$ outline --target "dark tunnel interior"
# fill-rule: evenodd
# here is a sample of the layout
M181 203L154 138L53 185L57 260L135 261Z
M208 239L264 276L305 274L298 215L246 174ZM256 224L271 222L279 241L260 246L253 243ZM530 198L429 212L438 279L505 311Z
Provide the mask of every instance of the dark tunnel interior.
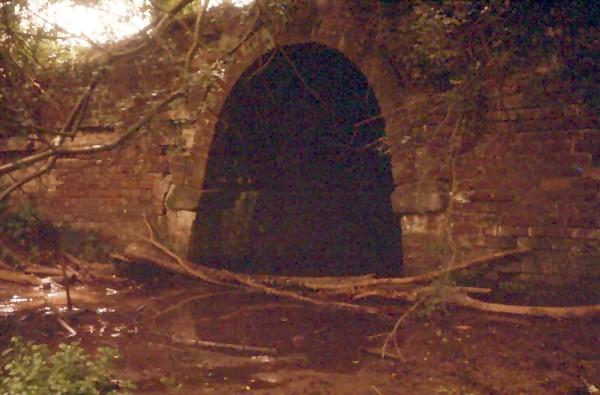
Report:
M277 48L263 56L244 72L230 93L221 112L207 166L205 192L200 199L192 236L191 259L216 266L244 272L295 275L350 275L366 273L398 275L401 268L401 238L398 218L391 212L390 197L393 187L389 157L385 152L383 119L378 117L380 109L366 79L357 67L341 53L319 44L309 43Z

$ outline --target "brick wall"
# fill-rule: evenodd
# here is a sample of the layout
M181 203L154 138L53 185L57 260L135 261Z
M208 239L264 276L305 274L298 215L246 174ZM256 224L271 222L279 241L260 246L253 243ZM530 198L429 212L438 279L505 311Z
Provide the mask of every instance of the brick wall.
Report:
M513 270L560 276L600 275L600 168L595 160L600 154L598 123L597 117L584 107L573 92L575 87L570 83L549 84L544 94L546 101L541 104L527 95L528 79L520 79L491 100L485 134L475 147L460 158L456 177L465 179L460 189L470 201L458 205L453 220L456 241L468 256L480 250L522 247L531 247L535 253L526 264Z
M463 136L453 176L448 162L450 131L441 131L435 136L429 135L417 142L410 136L395 141L394 174L398 186L392 198L397 210L402 213L405 261L412 262L416 271L432 268L447 258L453 245L458 249L457 262L502 250L528 246L534 253L506 269L534 276L539 275L565 280L570 276L597 276L600 272L600 168L598 164L600 135L597 116L583 106L572 83L564 81L549 81L542 102L528 92L531 87L527 76L519 76L504 82L501 90L491 92L487 101L488 108L483 128L475 134ZM423 123L433 130L439 123L439 115ZM455 179L455 191L451 185L451 179Z
M402 230L403 262L407 273L428 270L444 262L452 245L457 247L457 261L492 252L524 246L532 247L534 254L513 265L510 270L548 276L598 276L600 263L600 137L597 114L589 114L581 104L574 85L563 81L550 82L541 102L528 96L528 80L525 75L491 86L488 98L487 122L479 134L463 138L452 176L448 161L450 126L437 130L444 114L433 114L426 122L437 134L418 139L406 130L413 114L397 109L414 100L427 103L431 96L406 89L395 78L389 63L371 44L363 26L348 15L301 14L275 39L267 30L261 30L244 43L225 67L224 79L208 92L203 86L193 88L189 97L159 116L150 126L120 149L93 156L60 159L54 170L38 183L27 185L26 190L46 216L56 221L102 229L124 240L130 238L130 232L146 232L144 215L179 252L187 254L198 201L205 192L202 188L208 157L218 115L229 92L243 71L259 57L278 45L306 42L318 42L340 51L364 73L377 97L386 125L386 136L391 147L392 173L396 189L390 198ZM173 83L174 66L148 53L141 63L125 66L101 86L85 133L72 144L106 141L114 137L135 119L156 93ZM231 38L215 33L207 48L231 47ZM59 122L62 118L48 109L42 109L40 116L45 123ZM80 79L65 85L72 99L81 87ZM212 60L208 49L194 64L198 67ZM240 27L231 34L240 37L245 30Z

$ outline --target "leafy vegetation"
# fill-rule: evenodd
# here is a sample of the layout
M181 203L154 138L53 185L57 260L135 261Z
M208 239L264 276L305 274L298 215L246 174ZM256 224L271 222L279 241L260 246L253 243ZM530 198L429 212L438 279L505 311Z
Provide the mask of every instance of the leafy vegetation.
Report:
M82 36L78 38L88 42L92 48L73 56L72 52L62 50L65 33L60 26L48 25L36 26L24 23L28 16L29 1L25 0L0 3L0 114L0 138L19 147L0 161L0 176L6 185L0 192L0 202L5 200L22 186L52 170L58 158L104 152L114 149L147 126L156 115L187 95L191 86L211 86L222 71L222 65L238 49L241 42L226 48L210 48L212 62L190 68L200 48L205 50L200 26L228 22L205 17L208 2L195 2L191 0L151 2L144 11L152 15L150 25L129 39L118 43L100 44ZM251 28L241 41L251 36L252 31L266 25L281 26L289 7L284 6L286 2L261 0L240 13L239 25ZM149 67L160 70L167 62L169 73L158 87L149 82L110 97L112 110L103 109L98 113L94 113L106 98L101 85L118 77L126 68L133 79L146 73ZM84 128L90 123L91 114L102 121L103 127L119 131L118 136L106 143L73 148L65 147L65 141L85 132ZM104 3L79 0L70 3L99 8Z
M2 353L3 360L2 367L3 376L0 380L0 393L4 395L18 394L37 395L127 395L127 391L135 388L130 382L124 381L117 382L113 377L113 370L112 363L117 356L116 350L109 348L99 348L94 359L77 343L71 344L60 344L57 351L53 353L48 346L25 341L14 336L11 340L11 346Z
M472 81L500 80L526 66L530 75L537 66L540 73L572 80L578 85L583 85L587 93L583 98L589 106L597 106L598 70L598 34L596 22L600 16L600 7L597 2L584 0L566 2L562 1L528 2L504 0L472 1L429 1L413 0L411 4L409 16L398 21L398 25L384 33L381 38L386 43L392 43L390 35L401 35L400 50L392 55L401 67L400 72L404 79L420 85L429 85L445 91Z
M97 262L105 262L109 260L110 250L103 242L101 235L100 235L92 230L84 230L71 227L67 224L58 227L59 237L59 248L70 253L80 257L86 261Z
M468 201L468 196L461 194L459 184L464 181L456 179L455 165L459 154L474 146L485 129L488 106L503 107L501 94L504 85L519 80L519 86L527 85L518 93L523 95L523 105L534 107L551 107L556 114L576 108L578 112L598 113L600 80L597 20L600 16L599 2L583 0L566 2L561 1L530 2L505 0L463 1L414 0L403 4L388 4L371 20L379 45L405 87L412 88L430 99L411 107L404 144L421 149L426 157L439 157L439 161L431 160L419 164L418 181L424 181L442 178L448 181L450 199L446 212L446 243L449 251L440 251L434 254L443 262L451 262L458 256L451 230L452 212L456 201ZM439 140L445 141L445 151L441 156L435 144L428 144ZM569 89L561 87L560 81L567 81Z
M36 208L29 202L23 202L19 209L10 211L6 208L0 208L0 234L5 241L10 243L29 253L30 257L35 260L40 257L42 248L47 250L54 249L57 241L57 231L54 225L39 218ZM16 261L14 257L0 245L0 256L10 263L16 266L20 266L20 262Z
M73 228L67 224L56 225L41 218L35 207L25 200L17 209L10 210L0 208L0 234L5 241L29 254L29 258L35 261L43 257L43 253L50 254L59 250L68 252L89 261L107 261L110 251L102 242L101 236L94 231ZM17 267L21 265L0 246L0 255L8 262Z

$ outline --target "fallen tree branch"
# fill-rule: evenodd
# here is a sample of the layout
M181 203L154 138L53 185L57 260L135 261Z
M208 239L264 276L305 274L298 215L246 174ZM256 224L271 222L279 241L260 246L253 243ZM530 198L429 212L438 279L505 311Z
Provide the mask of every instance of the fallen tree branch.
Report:
M430 281L435 279L443 275L459 271L476 266L490 263L490 262L531 252L531 248L521 248L498 252L473 259L452 267L445 268L415 276L409 277L405 277L383 278L367 280L349 285L344 284L336 286L331 286L330 289L340 289L356 287L363 287L383 285L398 285L411 284Z
M63 270L58 268L53 267L49 267L38 265L33 265L27 268L23 271L27 274L39 274L49 276L63 276ZM79 273L75 270L70 267L66 267L67 273L70 277L71 276L79 277Z
M400 291L388 288L384 289L378 288L357 294L352 298L355 300L370 297L381 297L389 299L399 299L407 301L412 301L416 300L424 295L429 295L434 291L434 287L430 285L406 291ZM490 288L471 287L453 286L448 288L454 292L458 292L466 294L470 293L485 294L492 293Z
M101 280L113 282L122 279L117 276L117 271L113 263L98 263L86 261L76 257L73 255L61 250L60 254L74 264L78 269L75 275L79 278L83 276L88 277L92 277Z
M30 285L38 286L42 284L42 280L35 276L23 273L10 270L0 270L0 281L5 281L19 284Z
M268 347L252 346L240 344L225 343L201 340L183 338L175 336L169 336L157 334L153 334L156 336L171 341L171 342L188 346L192 346L212 348L231 350L242 352L246 352L268 354L277 354L277 350L272 347Z
M141 235L136 235L143 241L129 244L123 254L126 261L131 263L142 262L154 264L164 269L196 278L214 284L244 286L266 294L285 298L323 307L336 308L370 314L381 314L388 311L379 306L369 306L328 299L322 294L314 296L290 290L277 288L274 286L301 286L314 292L336 290L334 294L348 296L358 299L373 296L410 302L422 300L435 292L435 287L424 283L429 282L443 275L508 257L528 253L530 249L522 248L491 254L468 261L456 266L435 271L412 277L400 278L374 278L367 276L338 278L310 278L240 274L190 263L181 258L159 243ZM445 303L491 312L557 318L568 318L600 315L600 305L565 307L519 306L499 304L481 301L470 297L468 293L488 294L491 289L484 288L455 286L447 289ZM400 285L413 286L407 289L396 289ZM415 308L416 302L409 311ZM335 284L336 280L343 284Z
M509 257L525 254L532 251L528 248L519 248L517 249L494 253L465 262L450 268L446 268L416 276L408 277L382 278L376 278L371 274L361 276L339 277L305 277L283 276L251 275L251 279L258 283L276 286L297 286L318 291L329 290L338 290L342 293L349 290L355 295L354 289L361 287L368 287L384 285L403 285L429 281L446 274ZM156 254L141 243L129 243L124 252L125 258L131 261L143 260L155 264L165 269L183 274L189 273L190 265L186 264L181 265L180 258L171 252L163 249L165 247L154 241L142 236L136 235L145 241L152 244L178 262L182 268L178 268L170 261ZM221 276L226 271L220 271L202 266L194 265L203 271L207 269L216 271L211 273L204 273L204 275L215 276L220 276L217 272L221 272ZM227 281L223 277L221 281ZM250 278L248 275L241 275Z
M259 275L252 275L254 279L262 283L274 286L285 286L283 287L297 286L310 289L318 290L337 289L342 285L345 286L350 286L354 285L358 286L368 281L375 279L374 274L367 274L359 276L331 276L317 277L285 276L257 274Z
M258 281L283 286L289 286L294 285L319 291L328 290L356 295L356 288L389 285L412 285L416 283L427 282L435 279L443 275L451 273L505 258L529 253L532 250L528 248L519 248L511 250L494 253L473 259L452 267L430 272L420 275L408 277L376 278L371 274L362 276L346 277L329 277L317 278L305 277L265 276L252 276ZM471 288L469 292L482 292L487 293L487 289L479 289Z
M310 297L291 291L281 290L263 285L254 281L248 276L240 276L234 274L234 279L243 284L262 291L267 294L284 297L323 307L334 307L359 312L371 314L379 314L380 310L376 307L372 306L365 306L344 302L324 300Z
M531 316L555 318L557 319L564 318L576 318L594 316L600 316L600 305L573 306L563 307L529 306L510 305L487 302L475 299L467 295L459 293L454 293L449 302L462 306L484 311L498 313L502 313Z
M48 149L0 166L0 175L6 174L26 167L49 158L55 157L57 150L64 142L67 136L74 136L73 126L79 123L78 118L80 114L87 106L90 97L104 76L106 75L107 69L104 67L94 74L84 92L79 98L77 102L72 109L66 121L60 131L59 138L52 149ZM4 199L3 197L0 201Z
M127 246L123 254L130 261L142 261L156 264L163 268L192 276L213 284L229 284L242 285L259 290L266 294L288 298L323 307L333 307L371 314L377 314L381 311L376 307L359 305L345 302L325 300L306 296L297 292L279 289L268 286L261 283L249 275L242 275L227 271L214 269L201 265L191 265L159 243L141 235L136 235L137 237L155 247L155 251L146 247L141 243L133 243ZM155 252L161 252L167 257L158 255ZM176 264L169 262L169 260L174 260Z
M57 159L56 156L50 158L44 166L22 178L14 182L8 187L1 192L0 197L0 202L4 201L16 190L21 188L22 186L36 178L40 177L53 169ZM50 152L56 152L54 149Z
M179 257L164 246L156 241L140 235L135 235L150 244L150 247L141 243L130 243L123 252L124 258L130 262L140 262L151 263L163 269L180 274L186 275L200 279L213 284L224 284L216 270L203 267L192 267Z

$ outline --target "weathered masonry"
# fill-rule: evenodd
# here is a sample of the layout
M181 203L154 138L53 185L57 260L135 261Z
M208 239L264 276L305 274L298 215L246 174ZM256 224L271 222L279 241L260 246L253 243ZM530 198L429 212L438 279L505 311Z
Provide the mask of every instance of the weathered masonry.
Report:
M502 84L490 84L485 130L476 137L461 139L458 157L448 166L448 154L453 125L433 116L419 124L426 138L415 138L413 109L430 104L432 96L401 84L389 59L376 47L359 17L336 10L313 10L298 13L282 33L275 35L264 29L248 38L224 66L218 84L208 90L199 84L185 101L160 116L149 129L121 149L94 157L62 159L41 184L28 187L38 206L51 219L98 228L126 239L128 231L145 232L144 215L178 251L191 259L241 269L279 273L324 274L350 274L372 272L387 274L413 273L430 269L448 259L450 250L457 250L456 261L526 245L534 251L509 270L564 280L567 276L600 275L600 135L596 114L588 114L570 94L572 87L558 80L548 84L547 96L567 102L559 113L553 107L524 101L530 74L517 75ZM150 60L145 70L123 68L120 74L102 86L103 99L80 142L105 140L115 133L111 126L127 120L129 108L146 105L142 99L132 100L127 93L142 86L161 88L171 77L168 61ZM229 36L215 33L211 45L228 47L246 30L242 25ZM382 136L389 146L389 157L359 149L377 143ZM208 50L196 60L195 67L214 62Z

